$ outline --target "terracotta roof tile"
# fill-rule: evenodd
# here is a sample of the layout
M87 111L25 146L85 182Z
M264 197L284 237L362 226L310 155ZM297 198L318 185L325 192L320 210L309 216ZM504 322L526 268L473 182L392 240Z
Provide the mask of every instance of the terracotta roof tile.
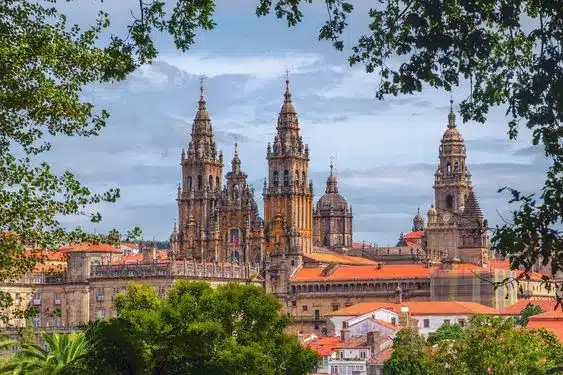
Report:
M65 261L65 257L63 253L60 251L53 251L37 250L35 251L31 249L26 249L25 252L25 256L29 257L33 256L38 259L41 259L47 261Z
M321 337L323 338L318 338L314 340L307 342L304 346L311 349L321 356L330 356L333 352L336 346L342 342L340 337Z
M502 314L513 315L517 315L529 304L533 304L538 306L545 312L553 311L555 307L556 303L555 297L554 299L530 300L521 300L511 305L505 307L501 312Z
M322 273L326 266L308 267L301 268L291 279L291 281L305 281L350 280L370 280L393 279L406 279L429 278L434 269L421 264L410 264L406 265L385 265L380 269L375 266L363 266L341 265L337 266L334 270L324 277Z
M139 245L135 243L131 242L127 242L122 244L123 246L127 246L127 247L135 249L139 249Z
M356 316L365 314L380 309L387 309L397 313L401 312L401 307L409 307L409 312L412 316L423 315L442 315L447 314L456 315L489 314L499 314L499 311L490 307L474 302L450 301L419 301L415 302L404 302L400 304L393 302L363 302L332 312L325 314L328 316Z
M371 319L375 322L380 325L390 329L394 331L398 331L403 327L399 325L395 325L389 322L383 320L375 319Z
M365 258L359 257L336 254L316 253L305 254L303 258L308 258L313 261L320 263L334 263L339 264L362 265L376 265L376 262Z
M545 329L550 332L551 332L563 343L563 311L559 310L553 311L549 311L541 314L535 315L530 317L526 328L533 329Z
M77 252L104 252L121 253L121 251L118 247L107 244L100 243L98 244L77 244L61 246L60 251L64 253Z
M404 239L420 239L424 237L424 231L410 231L412 232L405 233L403 236Z
M338 349L359 348L364 348L369 346L366 340L366 337L352 337L345 341L341 341L333 348Z
M133 254L131 255L125 255L118 259L111 263L113 264L134 264L141 263L143 260L143 255L141 254ZM168 258L168 253L165 251L157 251L156 256L156 257L159 262L163 262L167 260Z

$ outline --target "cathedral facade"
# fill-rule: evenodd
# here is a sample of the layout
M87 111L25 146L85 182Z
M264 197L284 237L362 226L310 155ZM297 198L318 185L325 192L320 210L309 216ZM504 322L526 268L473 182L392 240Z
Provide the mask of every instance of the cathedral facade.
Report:
M203 261L232 262L240 262L258 264L262 262L264 251L264 224L259 215L252 188L247 183L247 174L241 170L241 163L236 144L230 170L226 175L226 184L222 186L223 166L223 155L221 151L217 152L210 117L206 107L202 85L197 111L194 119L187 154L183 149L181 156L182 180L179 186L177 199L179 223L178 228L175 227L171 237L171 249L172 257L178 259L195 259Z

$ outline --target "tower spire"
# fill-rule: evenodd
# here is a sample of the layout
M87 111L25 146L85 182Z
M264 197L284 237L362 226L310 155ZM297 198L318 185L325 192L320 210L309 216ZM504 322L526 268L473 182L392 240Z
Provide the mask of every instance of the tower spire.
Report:
M204 78L202 75L200 78L200 97L198 110L206 110L206 102L204 96L204 85L203 87Z
M330 176L334 175L333 174L333 166L334 168L333 162L334 158L332 155L330 158Z
M456 126L455 122L456 118L456 116L453 110L453 94L451 94L450 101L450 111L448 117L448 128L455 128Z

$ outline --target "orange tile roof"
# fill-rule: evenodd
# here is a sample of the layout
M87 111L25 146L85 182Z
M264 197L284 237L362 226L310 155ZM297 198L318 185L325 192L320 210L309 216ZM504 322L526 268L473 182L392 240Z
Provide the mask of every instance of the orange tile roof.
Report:
M367 343L365 335L364 337L352 337L345 341L342 341L333 348L337 349L360 348L370 347Z
M376 265L376 262L365 258L359 257L336 254L318 253L311 253L304 255L304 258L308 258L315 262L324 263L348 264L353 265Z
M33 273L39 273L43 272L47 273L54 272L58 273L59 272L64 272L66 269L66 263L54 263L56 264L51 263L49 264L37 263L34 268Z
M529 304L533 304L538 306L545 312L553 311L555 307L556 303L555 298L551 299L533 300L525 300L521 300L511 305L505 307L501 312L502 314L513 315L517 315Z
M399 325L395 325L389 322L383 320L375 319L371 319L375 322L381 325L394 331L398 331L403 327Z
M403 238L408 239L420 239L424 237L424 231L410 231L412 232L405 233L403 236Z
M60 251L52 251L38 250L26 249L25 252L25 256L29 257L33 256L37 259L41 259L47 261L65 261L65 257L63 253Z
M122 244L124 246L125 246L135 249L139 249L139 245L135 243L131 242L127 242Z
M535 315L530 317L526 328L533 329L545 329L550 332L551 332L563 343L563 311L559 310L553 311L549 311L541 314Z
M380 269L373 265L367 266L339 265L330 273L326 276L322 276L322 272L327 266L305 267L301 268L291 279L292 282L300 281L304 282L311 281L326 281L365 280L398 279L406 279L429 278L434 269L421 264L408 264L404 265L385 265Z
M118 247L102 243L97 244L77 244L61 246L60 251L64 253L75 252L104 252L121 253L121 251Z
M308 342L304 345L306 349L307 348L311 349L321 356L325 357L326 356L330 356L333 352L336 346L341 343L340 337L322 337Z
M359 316L382 308L390 310L396 313L400 312L402 307L408 307L410 314L414 316L419 315L443 315L447 314L452 315L490 314L495 315L499 314L499 311L490 307L474 302L450 301L425 301L405 302L401 303L378 301L380 302L363 302L331 312L326 314L326 316Z

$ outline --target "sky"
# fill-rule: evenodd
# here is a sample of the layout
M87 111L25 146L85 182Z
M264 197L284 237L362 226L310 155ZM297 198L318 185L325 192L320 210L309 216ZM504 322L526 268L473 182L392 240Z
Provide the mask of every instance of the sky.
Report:
M433 201L433 182L441 136L446 128L450 93L427 88L422 94L375 99L378 76L365 73L361 65L350 67L347 62L351 47L368 26L367 8L356 8L344 37L345 52L337 52L328 42L318 41L318 30L326 20L326 8L319 5L305 7L304 23L290 29L285 22L272 16L257 18L254 11L257 0L221 1L217 3L215 30L198 32L195 46L185 53L176 50L170 38L164 35L155 35L160 54L157 60L133 73L128 79L119 83L89 86L84 91L84 99L93 102L97 110L106 109L112 114L107 126L97 138L83 139L73 137L57 139L47 157L59 171L70 169L88 186L96 191L119 186L122 195L117 203L95 206L103 215L103 224L93 225L81 218L66 217L61 220L68 226L82 225L89 230L101 232L110 228L126 230L139 225L145 238L168 239L177 215L176 191L180 176L180 149L186 148L199 97L199 80L203 75L207 103L218 147L225 155L224 174L229 169L235 141L249 182L256 187L256 200L262 213L261 184L267 172L266 145L273 140L277 118L282 102L287 68L295 106L298 112L302 135L310 150L310 177L314 182L315 202L324 193L331 156L334 160L340 192L353 208L353 240L376 243L380 246L396 244L401 232L409 231L418 207L424 215ZM529 133L523 131L519 140L509 142L503 107L492 110L485 124L457 122L466 142L475 191L485 215L491 224L499 224L507 214L508 195L496 192L501 186L513 186L528 192L536 191L543 183L546 163L541 150L531 146ZM137 2L130 0L106 2L80 2L60 5L71 21L88 24L101 6L109 11L112 21L111 31L122 36ZM465 85L452 93L455 104L467 96L468 90Z

